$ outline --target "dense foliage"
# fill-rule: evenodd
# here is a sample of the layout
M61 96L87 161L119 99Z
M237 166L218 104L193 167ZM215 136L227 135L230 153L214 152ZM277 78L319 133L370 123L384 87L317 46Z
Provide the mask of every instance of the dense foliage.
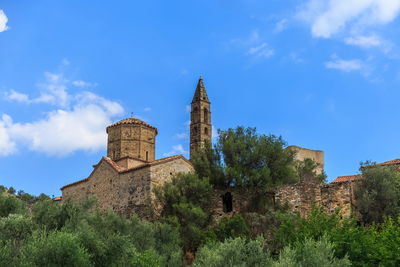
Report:
M357 204L358 209L362 216L363 222L369 224L373 222L383 222L385 217L389 216L396 217L400 215L400 171L391 166L380 166L370 162L366 162L361 165L361 170L363 179L359 182L356 192Z
M213 185L225 187L233 186L238 187L252 187L263 192L268 191L272 187L278 185L297 181L298 177L294 168L294 152L290 150L285 149L286 143L282 138L272 135L258 135L255 128L238 127L235 129L230 129L218 132L218 140L213 148L208 144L205 149L194 155L192 161L197 173L201 177L208 177Z

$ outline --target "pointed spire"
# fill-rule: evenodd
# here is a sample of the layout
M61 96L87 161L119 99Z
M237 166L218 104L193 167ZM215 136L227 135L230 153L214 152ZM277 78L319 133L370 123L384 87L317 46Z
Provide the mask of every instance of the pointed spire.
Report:
M202 76L200 76L192 102L192 103L198 101L204 101L209 102L208 96L206 92L205 85L204 87Z

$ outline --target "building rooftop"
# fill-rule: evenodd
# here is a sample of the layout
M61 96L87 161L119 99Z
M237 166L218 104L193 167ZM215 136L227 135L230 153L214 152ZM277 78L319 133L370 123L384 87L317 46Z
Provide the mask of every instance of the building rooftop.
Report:
M119 121L115 123L110 125L106 128L106 129L108 133L108 129L119 125L127 125L131 124L132 125L139 125L147 127L155 130L157 134L157 128L152 126L141 120L137 119L137 118L130 117Z
M357 180L362 179L362 175L360 174L355 175L341 176L338 177L330 183L337 183L344 182L353 181ZM395 160L390 160L385 162L379 163L378 163L375 165L384 166L396 165L400 164L400 159L393 159Z

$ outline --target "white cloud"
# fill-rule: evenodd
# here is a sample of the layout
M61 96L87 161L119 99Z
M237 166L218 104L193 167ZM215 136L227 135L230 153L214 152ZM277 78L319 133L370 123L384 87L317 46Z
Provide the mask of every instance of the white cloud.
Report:
M9 90L11 91L7 92L5 96L7 100L14 101L24 103L29 103L30 101L29 96L25 94L17 92L13 90Z
M7 115L3 114L1 119L0 122L0 156L6 156L12 154L16 152L16 146L15 142L11 140L10 135L7 129L11 121L11 118Z
M271 57L273 54L274 56L274 50L268 47L267 43L261 43L263 44L253 47L252 47L248 50L246 54L249 55L266 58Z
M400 0L309 0L300 10L297 16L307 21L311 24L311 31L313 36L318 37L328 38L344 29L351 28L363 28L375 25L386 24L394 20L398 15L400 11Z
M189 113L191 112L191 105L186 105L185 107L185 111Z
M185 132L181 133L176 134L176 137L179 139L184 139L188 138L188 134Z
M183 144L180 144L173 146L171 151L163 154L164 158L165 157L171 156L177 154L182 154L187 155L189 152L184 149L182 145Z
M212 139L215 140L217 139L219 135L218 136L218 131L217 130L213 125L212 128Z
M144 110L145 112L149 112L153 109L150 107L145 107Z
M42 152L49 155L64 156L79 150L88 151L96 151L105 147L107 137L104 128L111 123L114 117L122 115L124 111L122 107L119 103L109 100L90 92L85 91L72 95L68 93L67 80L61 75L49 73L45 73L46 79L46 83L40 85L43 91L38 98L29 98L29 96L12 91L7 95L9 100L30 103L47 103L57 106L57 109L47 112L44 117L31 122L23 123L13 122L10 116L3 114L0 124L0 155L8 155L16 152L18 147L24 146L33 151Z
M75 80L77 81L73 81L72 84L77 87L93 87L98 85L95 83L86 82L82 80Z
M275 33L279 33L283 31L287 28L287 23L288 23L287 19L283 19L279 21L278 21L275 26L274 31Z
M359 70L361 70L363 67L364 69L363 62L357 59L347 60L341 59L335 56L333 56L332 60L327 62L325 62L325 67L331 69L335 69L347 72Z
M0 9L0 32L3 32L10 28L7 25L8 21L8 17L6 15L3 10Z
M370 36L361 36L351 37L345 38L345 43L349 45L360 46L358 47L368 48L373 47L380 46L384 43L383 42L378 36L372 35Z

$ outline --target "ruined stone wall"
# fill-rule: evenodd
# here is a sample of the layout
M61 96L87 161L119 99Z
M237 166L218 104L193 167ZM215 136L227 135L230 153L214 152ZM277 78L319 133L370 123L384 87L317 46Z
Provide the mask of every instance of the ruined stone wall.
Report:
M240 213L244 211L247 211L249 206L251 202L251 194L244 190L240 190L233 188L222 190L215 189L210 200L211 204L212 214L212 221L219 221L223 217L229 217L237 213ZM228 192L230 192L232 196L232 211L227 213L224 209L223 196Z
M313 205L322 206L327 213L333 213L337 208L341 207L341 216L348 217L355 211L354 188L353 182L344 182L342 183L329 184L307 183L302 183L291 185L285 185L278 188L275 194L275 201L278 201L282 204L287 204L292 211L299 212L304 217L308 216Z

